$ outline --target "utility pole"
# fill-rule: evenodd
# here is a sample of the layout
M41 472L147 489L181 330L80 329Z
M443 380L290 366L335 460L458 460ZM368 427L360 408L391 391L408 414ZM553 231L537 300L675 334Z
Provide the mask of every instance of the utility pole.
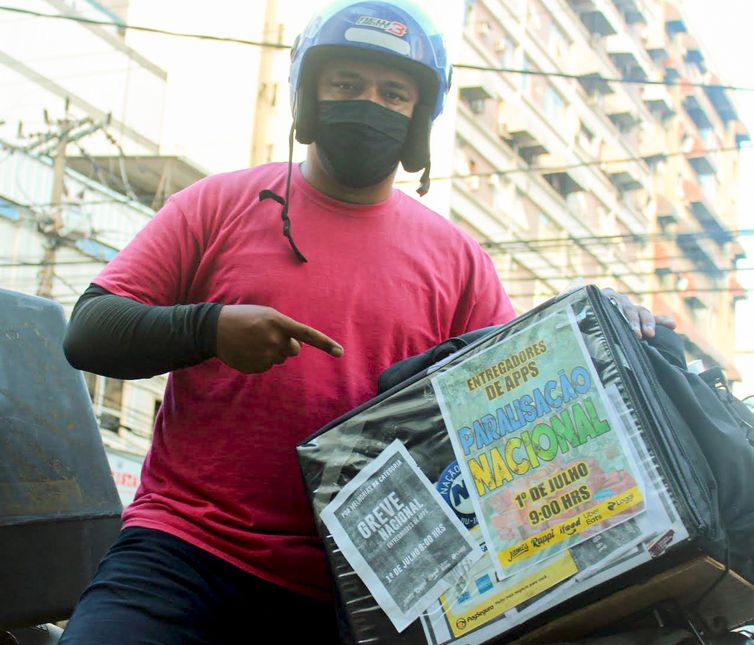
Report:
M38 222L39 229L44 235L44 250L37 291L37 295L52 299L56 252L62 241L60 233L64 226L63 198L65 191L66 150L68 145L108 126L110 122L109 114L96 123L89 117L74 120L69 114L69 101L66 100L64 117L52 123L45 112L45 122L54 128L48 132L32 135L34 140L22 149L26 152L35 152L50 155L53 159L53 178L50 202L51 214Z
M279 50L268 48L262 48L260 52L258 90L255 108L254 126L252 134L251 166L255 166L272 160L268 156L268 149L270 138L270 129L273 122L274 112L277 103L278 85L279 77L275 76L274 69ZM262 40L266 41L272 39L274 34L275 42L281 45L283 37L283 25L277 20L277 0L266 0L265 10L264 29Z
M52 298L56 251L60 241L56 234L63 226L62 200L64 189L64 177L66 161L66 148L69 141L68 136L70 132L70 123L67 117L61 123L61 129L54 156L53 177L52 191L50 200L52 211L50 223L42 223L42 230L45 234L44 251L40 273L37 295L47 298Z

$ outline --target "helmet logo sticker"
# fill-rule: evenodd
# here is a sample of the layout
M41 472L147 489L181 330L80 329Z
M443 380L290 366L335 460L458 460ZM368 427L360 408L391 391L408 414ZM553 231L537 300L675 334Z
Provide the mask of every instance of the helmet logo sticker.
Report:
M383 30L395 36L402 37L407 33L408 27L404 24L398 21L382 19L369 16L360 16L356 22L357 25L363 25Z
M408 41L402 39L391 34L371 29L353 26L346 30L344 37L346 41L366 44L375 46L392 51L402 56L410 57L411 51L411 46Z

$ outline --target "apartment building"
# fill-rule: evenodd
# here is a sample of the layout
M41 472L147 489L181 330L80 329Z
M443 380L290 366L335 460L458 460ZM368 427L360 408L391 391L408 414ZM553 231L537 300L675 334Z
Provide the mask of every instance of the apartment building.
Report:
M693 357L722 364L734 378L735 301L745 295L735 279L735 263L743 251L735 236L737 225L735 197L739 146L750 137L739 120L729 92L702 84L721 84L697 39L690 33L678 4L659 0L477 0L468 3L463 45L455 75L460 99L456 117L455 164L449 215L487 247L518 310L523 311L562 290L577 278L628 293L655 312L673 315Z

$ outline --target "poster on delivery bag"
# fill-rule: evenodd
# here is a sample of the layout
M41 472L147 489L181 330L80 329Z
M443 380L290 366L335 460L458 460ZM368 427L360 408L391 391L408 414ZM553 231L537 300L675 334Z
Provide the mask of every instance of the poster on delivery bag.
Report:
M432 384L496 572L500 580L517 573L636 516L645 511L643 483L620 422L592 364L571 308L565 306L521 331L432 377Z
M398 631L402 631L445 591L458 571L464 571L482 556L482 552L467 530L418 467L414 459L399 440L395 440L345 486L321 512L321 517L344 556Z

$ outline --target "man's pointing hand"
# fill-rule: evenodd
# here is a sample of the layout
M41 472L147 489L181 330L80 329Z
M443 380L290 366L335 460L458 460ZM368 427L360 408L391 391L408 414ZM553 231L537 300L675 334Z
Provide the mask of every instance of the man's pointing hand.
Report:
M302 343L315 347L335 357L341 357L344 350L337 342L315 329L298 322L270 307L254 305L225 305L220 312L217 329L217 357L226 364L243 373L256 373L263 372L300 353Z

